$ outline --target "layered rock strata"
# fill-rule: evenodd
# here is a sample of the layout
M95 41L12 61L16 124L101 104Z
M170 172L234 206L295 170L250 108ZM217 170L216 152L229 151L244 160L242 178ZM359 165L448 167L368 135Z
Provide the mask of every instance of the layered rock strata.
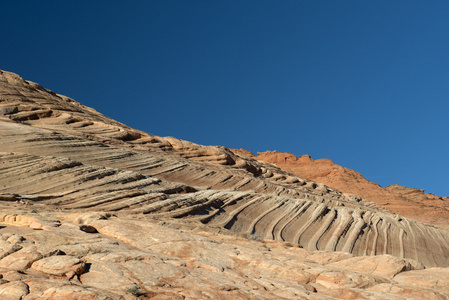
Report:
M364 199L289 173L271 164L235 154L225 147L202 146L170 137L158 137L130 128L68 98L54 93L9 72L0 72L0 201L3 241L4 273L14 270L20 274L0 285L0 295L18 295L24 299L54 299L58 297L96 299L128 299L150 297L231 299L299 297L322 299L329 297L346 297L350 294L380 298L395 295L418 297L426 292L438 297L445 297L440 288L425 285L401 284L391 279L401 272L449 265L449 232L402 217ZM325 265L347 259L359 259L354 256L360 256L359 266L369 261L370 268L353 270L354 260L332 266ZM18 258L18 267L12 267ZM48 288L55 279L54 288Z
M286 153L275 151L268 151L260 153L256 156L250 152L243 149L233 149L232 151L246 157L254 158L258 160L271 163L290 173L318 182L337 189L343 192L360 196L361 198L369 200L398 214L418 221L440 226L448 229L449 209L449 197L442 197L427 193L423 189L409 188L398 185L390 185L383 188L377 184L366 179L359 173L347 168L338 165L327 159L322 159L314 160L309 155L305 155L298 157L290 153Z

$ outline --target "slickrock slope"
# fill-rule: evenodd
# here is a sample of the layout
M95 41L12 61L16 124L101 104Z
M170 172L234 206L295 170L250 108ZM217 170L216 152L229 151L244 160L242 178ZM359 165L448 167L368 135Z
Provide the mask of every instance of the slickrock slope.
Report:
M371 202L286 172L271 164L236 155L224 147L202 146L170 137L162 138L130 128L68 98L54 93L9 72L0 72L0 295L1 299L185 299L280 299L284 298L323 299L343 298L402 299L418 298L449 299L445 287L426 280L416 281L418 274L445 274L449 263L449 231L403 218Z
M319 251L308 251L286 243L271 241L255 241L224 234L200 224L178 222L170 219L158 222L142 216L138 218L120 217L104 213L68 214L59 213L49 221L45 213L34 213L32 217L25 217L19 213L27 209L17 204L17 214L0 216L4 226L0 233L0 276L0 295L2 299L178 299L447 299L447 285L434 283L432 276L447 276L447 269L426 269L418 262L386 255L371 257L355 257L351 254ZM88 232L88 227L94 228L99 232Z
M366 179L359 173L347 168L338 165L327 159L323 159L313 160L308 154L297 158L294 154L274 151L269 151L260 153L256 156L250 152L242 149L236 150L232 149L233 152L247 157L251 157L266 162L272 163L282 169L298 176L322 183L346 193L350 193L371 201L388 209L398 214L415 220L448 228L449 210L449 197L441 197L428 193L424 193L424 190L412 188L408 188L398 185L391 185L383 188L377 184Z

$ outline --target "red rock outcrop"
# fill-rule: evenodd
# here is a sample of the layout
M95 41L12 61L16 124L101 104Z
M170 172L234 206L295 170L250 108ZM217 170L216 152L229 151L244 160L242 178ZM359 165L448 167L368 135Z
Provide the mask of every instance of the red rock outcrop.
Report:
M449 197L441 197L428 193L424 193L424 190L412 188L408 188L398 185L391 185L384 188L377 184L366 179L359 173L347 168L338 165L327 159L322 159L314 160L309 155L305 155L298 157L290 153L285 153L274 151L258 153L255 159L271 163L291 173L326 185L346 193L350 193L371 201L405 217L419 221L440 226L447 228L447 221L449 218ZM237 153L246 154L240 151Z

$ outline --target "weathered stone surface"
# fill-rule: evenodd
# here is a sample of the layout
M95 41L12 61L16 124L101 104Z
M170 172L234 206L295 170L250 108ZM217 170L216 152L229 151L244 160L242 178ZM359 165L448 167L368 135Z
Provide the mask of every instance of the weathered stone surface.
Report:
M406 271L424 269L424 266L418 262L411 260L398 258L388 255L379 255L381 256L354 257L327 264L327 266L345 270L354 271L361 273L375 276L379 276L387 278L391 278L400 273Z
M10 255L0 260L0 268L5 268L13 270L24 270L30 267L32 263L42 258L42 254L34 249L25 248Z
M29 293L28 286L24 283L20 281L13 281L15 282L10 282L0 285L0 297L1 299L10 300L19 300L23 297Z
M323 184L290 174L271 164L258 161L243 151L238 156L223 147L203 146L169 137L158 137L127 127L62 95L58 95L12 73L0 71L0 298L28 300L41 299L359 299L384 299L425 298L426 293L436 299L448 299L447 284L444 280L447 269L421 267L449 267L449 232L401 217L367 200L346 194Z
M29 225L29 227L35 230L40 230L51 229L52 227L56 227L60 226L60 224L59 222L55 222L39 220L34 220L36 221L32 221Z
M423 270L418 270L407 272L401 273L395 276L394 279L396 281L403 284L411 284L415 285L434 289L446 294L449 295L449 268L430 268Z
M340 252L331 252L319 251L315 251L306 256L306 258L320 264L325 265L343 260L354 257L354 256L348 253Z
M0 273L3 279L11 282L14 281L21 281L27 278L28 276L22 271L16 271L8 269L2 269L1 268Z
M234 153L266 162L272 163L284 170L301 177L309 179L339 190L345 193L349 193L374 202L402 216L415 220L448 228L446 223L449 216L449 197L440 197L429 193L425 193L423 189L408 188L398 185L391 185L383 188L377 184L366 179L359 173L347 168L338 165L327 159L320 159L314 160L309 155L305 155L298 157L290 153L286 153L275 151L268 151L260 153L256 156L250 152L243 149L231 149Z
M383 283L367 288L366 291L380 292L391 297L394 297L391 295L396 295L402 297L398 299L415 299L419 300L424 299L437 299L439 300L448 299L449 296L446 294L434 289L425 288L421 286L412 285L394 284L387 283Z
M319 284L328 289L345 288L365 288L381 283L386 283L390 282L384 278L378 277L368 276L361 274L349 272L344 272L340 271L328 271L320 273L316 278L315 283Z
M13 245L21 244L24 239L22 236L15 234L12 235L6 239L6 241Z
M63 285L65 286L54 287L50 287L41 293L31 294L25 297L24 300L48 300L53 299L76 300L104 300L127 299L123 297L121 298L112 295L108 295L99 291L91 291L84 287L73 285ZM128 299L137 299L134 297L128 297Z
M86 266L84 262L77 258L67 255L58 256L53 256L41 259L32 264L31 266L33 269L47 274L59 276L63 276L69 273L73 272L77 275L81 274L86 270Z
M171 298L179 297L209 299L246 299L250 298L279 299L296 298L317 299L359 297L367 297L375 299L396 299L392 295L410 296L423 294L427 287L412 287L403 283L397 287L397 283L386 277L363 274L363 263L355 261L353 270L345 270L347 263L341 268L336 264L357 258L345 253L317 252L291 246L282 242L250 240L229 235L223 235L213 231L195 230L189 229L189 223L179 223L168 220L162 223L148 219L131 219L124 216L114 219L92 221L100 233L87 234L64 224L53 231L34 231L28 227L16 227L37 247L41 246L39 241L57 234L60 238L55 241L54 249L64 248L69 252L71 247L78 248L77 238L91 237L84 249L92 249L87 252L78 252L89 268L77 278L70 280L75 287L68 285L64 276L81 260L77 257L65 255L50 256L34 262L31 268L25 270L26 274L9 275L0 270L3 277L25 283L30 288L26 299L48 299L38 297L85 297L89 299L119 299L119 295L133 299L138 295ZM435 296L446 295L441 291L434 291ZM66 232L72 234L71 239L64 237ZM26 256L27 252L18 250L15 255L22 253ZM403 271L402 275L416 271ZM10 226L8 230L13 233L14 227ZM100 234L108 237L99 239Z
M20 250L23 246L19 244L15 243L11 244L10 242L2 240L0 240L0 259L4 258L5 257L10 254Z
M22 225L26 226L33 222L39 221L36 218L28 216L13 214L0 214L0 222L6 224L11 224Z

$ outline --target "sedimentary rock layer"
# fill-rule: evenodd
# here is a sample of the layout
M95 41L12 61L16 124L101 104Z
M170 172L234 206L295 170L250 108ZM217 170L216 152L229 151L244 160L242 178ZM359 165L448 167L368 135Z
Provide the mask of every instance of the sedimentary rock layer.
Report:
M447 285L442 278L447 277L447 268L426 269L418 262L387 255L356 257L348 253L304 250L291 244L266 240L258 241L222 234L208 226L171 219L158 221L143 217L133 218L124 215L119 217L104 213L63 214L59 212L57 217L48 215L52 210L32 213L33 217L21 215L0 215L0 276L0 299L124 300L147 299L379 299L447 299ZM85 228L95 228L95 232ZM17 210L25 208L18 205Z
M286 153L275 151L268 151L260 153L256 156L250 152L243 149L233 149L232 151L245 157L250 157L262 161L272 163L286 171L301 177L307 178L314 181L319 182L344 192L354 194L371 201L386 208L391 211L411 219L443 227L448 229L449 207L449 197L442 197L427 193L420 189L403 187L398 185L390 185L384 188L375 183L368 180L359 173L347 168L338 165L327 159L322 159L314 160L309 155L305 155L298 157L290 153Z
M403 218L359 197L342 193L330 187L290 174L270 164L236 155L224 147L202 146L173 138L157 137L128 127L87 108L71 99L51 92L14 74L2 72L0 76L0 165L0 198L4 201L18 201L40 209L45 207L76 212L93 210L126 214L148 214L155 218L173 217L214 227L227 229L236 234L254 238L266 238L298 244L309 250L341 251L361 255L391 254L398 257L415 259L427 266L449 266L449 235L447 231Z

